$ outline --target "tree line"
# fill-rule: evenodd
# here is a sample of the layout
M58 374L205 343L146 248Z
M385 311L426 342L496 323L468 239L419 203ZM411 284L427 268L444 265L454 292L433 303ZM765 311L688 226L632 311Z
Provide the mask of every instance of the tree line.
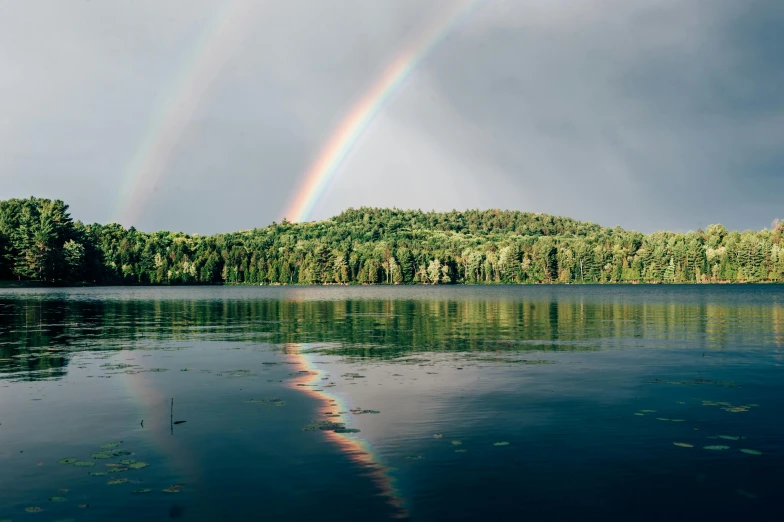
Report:
M350 209L328 220L305 223L276 222L265 228L205 236L166 231L147 233L113 223L105 225L73 221L64 202L33 197L0 201L0 279L29 280L53 283L136 284L388 284L663 283L784 282L784 224L777 221L770 230L738 232L717 224L689 233L661 232L646 234L549 215L514 211L478 210L443 212L368 208Z

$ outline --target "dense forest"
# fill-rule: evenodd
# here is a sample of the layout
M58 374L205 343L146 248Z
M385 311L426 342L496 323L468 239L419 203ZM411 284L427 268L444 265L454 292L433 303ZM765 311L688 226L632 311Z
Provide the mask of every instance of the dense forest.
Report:
M649 235L549 215L500 210L436 212L370 208L350 209L328 220L305 223L276 222L265 228L208 236L169 232L146 233L116 224L86 224L72 220L64 201L34 198L0 201L0 279L40 281L50 283L141 284L351 284L640 283L784 282L784 224L776 221L772 230L736 232L717 224L689 233L657 232Z

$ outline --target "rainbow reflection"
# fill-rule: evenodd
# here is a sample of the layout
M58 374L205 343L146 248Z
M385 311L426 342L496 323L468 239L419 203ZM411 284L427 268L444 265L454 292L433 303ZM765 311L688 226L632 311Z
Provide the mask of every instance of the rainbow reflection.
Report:
M355 434L344 434L331 431L322 431L331 443L335 443L349 459L366 470L366 474L380 490L379 496L384 497L389 505L393 507L395 511L394 518L408 518L409 514L406 505L406 501L401 496L394 484L394 480L391 475L391 469L381 463L379 458L368 441L362 439ZM292 382L293 387L304 392L319 402L321 412L330 411L336 413L349 411L346 400L339 395L313 386L320 383L325 372L317 368L306 351L308 347L308 343L285 343L285 354L291 356L298 366L298 371L308 371ZM350 414L343 413L338 417L332 417L328 420L344 423L347 427L351 425Z

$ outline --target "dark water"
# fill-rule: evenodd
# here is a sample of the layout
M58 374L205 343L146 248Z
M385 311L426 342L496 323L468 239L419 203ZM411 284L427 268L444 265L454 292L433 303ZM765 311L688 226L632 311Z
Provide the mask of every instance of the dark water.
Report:
M781 520L784 500L784 288L771 286L352 288L239 288L11 290L0 291L0 520L383 520L395 517L416 520Z

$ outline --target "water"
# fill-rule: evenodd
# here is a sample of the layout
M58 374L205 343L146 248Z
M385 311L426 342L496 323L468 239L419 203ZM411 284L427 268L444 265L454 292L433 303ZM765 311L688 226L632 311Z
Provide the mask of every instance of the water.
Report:
M114 288L0 291L0 520L384 520L398 517L421 521L461 520L778 520L784 503L784 378L784 288L775 286L543 287ZM340 422L350 433L321 430L319 423ZM76 458L81 465L57 463L64 458Z

